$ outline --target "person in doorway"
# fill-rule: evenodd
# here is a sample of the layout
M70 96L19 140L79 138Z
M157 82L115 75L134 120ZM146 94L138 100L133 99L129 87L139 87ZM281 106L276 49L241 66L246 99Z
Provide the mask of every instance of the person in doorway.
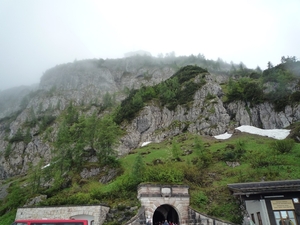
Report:
M169 225L168 221L166 219L165 222L164 221L163 225Z
M280 219L279 224L280 225L285 225L285 219Z
M294 225L293 221L291 220L290 219L288 216L284 219L282 219L279 221L279 225Z
M246 224L249 225L255 225L255 224L250 217L247 217L248 221Z

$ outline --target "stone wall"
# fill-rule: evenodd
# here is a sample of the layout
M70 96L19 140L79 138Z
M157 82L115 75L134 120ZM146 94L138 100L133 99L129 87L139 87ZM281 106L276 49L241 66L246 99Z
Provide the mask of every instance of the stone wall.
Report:
M189 220L188 224L191 225L234 225L234 223L232 223L220 220L221 219L214 218L198 212L191 208L189 208L189 213L188 211L189 216Z
M140 208L137 214L126 223L124 224L127 225L144 225L146 224L145 209L143 206L141 207Z
M104 222L107 214L109 210L109 207L100 205L94 205L90 206L69 206L47 207L34 207L18 208L16 215L16 219L39 219L43 218L54 219L67 219L71 218L78 219L85 219L89 221L89 223L94 220L94 225L102 225Z

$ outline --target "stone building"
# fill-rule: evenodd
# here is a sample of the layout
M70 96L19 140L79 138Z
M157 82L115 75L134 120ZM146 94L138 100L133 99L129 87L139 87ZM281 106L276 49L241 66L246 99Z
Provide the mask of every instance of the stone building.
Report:
M26 207L18 208L16 216L16 220L21 219L40 219L44 218L51 219L84 219L89 221L89 225L100 225L104 223L106 215L109 211L109 207L101 205L91 205L87 206L69 206L47 207Z

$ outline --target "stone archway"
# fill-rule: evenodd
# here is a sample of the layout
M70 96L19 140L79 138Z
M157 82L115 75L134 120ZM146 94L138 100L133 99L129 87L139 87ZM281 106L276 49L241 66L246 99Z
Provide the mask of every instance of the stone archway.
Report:
M165 220L171 221L181 225L187 225L188 223L189 195L188 191L189 187L185 185L165 185L141 184L138 188L138 198L144 208L144 212L145 220L150 221L153 225L157 225L161 222Z
M152 218L153 224L154 225L159 225L159 223L163 223L166 219L169 223L170 221L173 223L179 224L179 219L178 214L174 208L170 205L166 204L159 206L155 211L153 215L153 220Z

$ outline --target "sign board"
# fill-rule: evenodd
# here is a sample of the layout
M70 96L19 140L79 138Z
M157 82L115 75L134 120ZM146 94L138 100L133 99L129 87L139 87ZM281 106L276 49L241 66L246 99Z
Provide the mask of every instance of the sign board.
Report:
M170 197L171 195L171 188L162 188L161 191L162 196L165 197Z
M284 200L271 200L272 209L275 210L285 210L294 209L294 205L292 199L288 199Z

